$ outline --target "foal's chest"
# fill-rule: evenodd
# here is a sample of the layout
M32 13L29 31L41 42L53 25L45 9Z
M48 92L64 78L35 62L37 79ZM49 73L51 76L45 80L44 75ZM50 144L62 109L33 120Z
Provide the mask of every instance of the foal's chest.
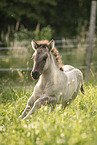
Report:
M60 80L59 77L52 77L52 81L51 78L49 81L47 77L47 80L43 81L41 81L41 78L39 81L36 86L35 91L36 93L34 94L38 94L36 95L40 97L45 95L50 96L57 96L61 93L64 94L65 87L66 87L64 83L65 82L67 81L64 81L64 78Z
M60 95L60 92L63 93L63 91L65 88L63 84L56 84L53 83L45 85L41 91L43 95L44 94L50 96L58 96L59 93Z

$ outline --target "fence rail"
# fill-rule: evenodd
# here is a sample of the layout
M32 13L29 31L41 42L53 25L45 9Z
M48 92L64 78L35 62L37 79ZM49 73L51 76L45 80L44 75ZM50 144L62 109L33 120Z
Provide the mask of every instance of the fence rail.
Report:
M31 71L33 69L31 68L0 68L0 71Z
M4 50L13 49L26 49L26 47L0 47L0 50Z
M11 58L24 58L31 57L31 55L7 55L9 56L4 55L2 56L1 54L0 58L4 59Z

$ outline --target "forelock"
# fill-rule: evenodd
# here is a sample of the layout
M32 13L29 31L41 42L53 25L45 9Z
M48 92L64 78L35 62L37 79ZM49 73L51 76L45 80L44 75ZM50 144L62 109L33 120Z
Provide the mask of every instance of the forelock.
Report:
M49 44L48 40L41 40L43 41L38 41L38 48L49 48Z

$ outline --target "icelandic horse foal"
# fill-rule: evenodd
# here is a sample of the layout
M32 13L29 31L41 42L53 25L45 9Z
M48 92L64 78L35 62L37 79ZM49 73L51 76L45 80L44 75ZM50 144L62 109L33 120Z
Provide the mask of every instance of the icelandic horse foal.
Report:
M54 45L55 43L52 39L49 43L44 41L45 42L39 41L41 42L37 42L33 40L32 41L32 48L34 49L35 53L33 54L33 58L34 62L33 69L31 73L32 78L35 79L39 79L35 87L32 95L28 100L27 105L21 116L23 119L27 118L27 117L35 112L35 110L36 110L42 106L40 105L47 105L47 104L51 105L55 105L60 103L65 107L73 101L76 97L80 89L82 93L84 93L83 84L83 77L82 72L78 69L74 68L74 67L69 65L61 66L60 60L61 60L57 49L56 49Z

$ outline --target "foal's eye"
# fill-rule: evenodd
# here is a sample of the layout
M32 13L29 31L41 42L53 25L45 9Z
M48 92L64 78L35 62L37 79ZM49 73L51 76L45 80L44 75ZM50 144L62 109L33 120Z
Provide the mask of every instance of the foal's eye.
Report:
M43 58L44 62L45 60L46 62L47 56L46 54Z

